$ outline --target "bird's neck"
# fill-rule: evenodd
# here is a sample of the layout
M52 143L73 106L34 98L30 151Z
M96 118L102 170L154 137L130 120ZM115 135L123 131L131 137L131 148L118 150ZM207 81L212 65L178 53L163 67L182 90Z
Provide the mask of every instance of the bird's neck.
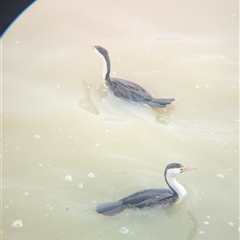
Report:
M165 177L166 182L173 192L174 190L175 194L176 192L177 194L180 199L184 197L187 193L187 192L183 186L177 182L177 180L173 177Z
M108 54L104 56L105 62L106 60L106 65L107 73L111 74L110 73L110 70L111 68L109 55Z
M111 68L110 59L108 53L107 53L103 55L104 54L101 54L97 51L95 52L99 53L102 58L103 60L103 70L102 75L105 80L106 80L110 78L110 74Z
M105 78L105 80L106 80L110 78L110 69L111 71L110 67L111 69L109 56L108 54L103 56L103 60L105 60L103 64L104 64L103 68L103 72L102 75L103 73L103 78Z

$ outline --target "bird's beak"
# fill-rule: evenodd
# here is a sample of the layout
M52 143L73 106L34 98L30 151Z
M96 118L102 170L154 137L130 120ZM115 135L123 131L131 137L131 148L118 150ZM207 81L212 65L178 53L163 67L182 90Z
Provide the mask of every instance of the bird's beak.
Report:
M181 172L184 172L192 170L199 169L199 167L197 166L194 166L190 167L183 167Z
M95 46L87 42L86 43L86 44L93 48L95 51Z

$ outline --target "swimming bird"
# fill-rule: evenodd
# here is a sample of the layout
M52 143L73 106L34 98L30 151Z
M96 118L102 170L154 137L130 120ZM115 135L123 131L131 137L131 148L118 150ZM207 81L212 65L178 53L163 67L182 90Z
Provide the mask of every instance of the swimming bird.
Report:
M150 189L139 191L133 194L123 198L118 201L114 202L109 202L98 205L96 211L100 214L109 216L113 216L121 212L126 209L133 208L137 208L152 207L161 205L165 207L173 204L182 199L187 193L186 189L180 184L176 181L175 177L181 173L199 168L197 166L191 167L186 167L179 163L171 163L166 166L164 173L165 180L170 189Z
M104 63L106 67L105 79L106 85L113 93L116 97L128 100L132 100L131 101L149 105L156 108L162 108L169 104L170 104L176 99L172 98L154 98L143 88L137 84L133 82L123 79L110 77L111 65L109 55L107 50L100 46L93 46L94 50L102 56L104 60Z

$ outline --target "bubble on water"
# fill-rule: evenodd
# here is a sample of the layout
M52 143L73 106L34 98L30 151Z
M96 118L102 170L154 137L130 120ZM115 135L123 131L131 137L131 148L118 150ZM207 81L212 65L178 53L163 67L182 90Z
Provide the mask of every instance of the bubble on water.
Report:
M67 175L65 178L66 181L73 181L73 179L71 175Z
M195 89L197 89L201 87L199 85L195 85Z
M28 196L29 194L30 193L26 192L25 191L24 196Z
M210 216L206 216L206 218L210 219L211 217Z
M204 234L204 231L199 231L199 234Z
M100 146L99 143L96 143L95 146L98 147Z
M209 222L208 221L204 221L204 223L205 225L209 225Z
M121 227L119 230L120 233L125 235L126 234L130 233L129 232L129 230L125 227Z
M40 139L40 135L35 134L34 136L33 134L33 137L35 140Z
M23 220L19 219L20 220L15 220L12 224L11 226L16 228L20 228L23 227Z
M83 188L83 184L81 183L79 183L78 186L78 188Z
M87 176L90 178L94 178L95 177L94 173L89 173Z
M219 173L219 174L216 175L217 177L223 179L224 177L224 175Z
M235 226L234 225L234 223L232 222L228 222L228 225L231 227Z

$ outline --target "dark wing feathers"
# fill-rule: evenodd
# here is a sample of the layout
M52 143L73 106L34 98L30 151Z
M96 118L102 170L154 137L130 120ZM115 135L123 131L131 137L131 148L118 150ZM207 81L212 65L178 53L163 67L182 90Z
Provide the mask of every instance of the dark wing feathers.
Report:
M152 206L160 204L168 203L170 204L176 200L177 199L177 195L173 193L170 189L147 189L149 190L145 190L137 192L131 195L120 200L120 202L124 205L128 206L141 208L147 206Z
M129 81L118 78L111 78L111 89L113 92L115 96L122 98L129 99L133 101L139 102L144 102L148 101L153 98L152 97L147 91L137 84Z

